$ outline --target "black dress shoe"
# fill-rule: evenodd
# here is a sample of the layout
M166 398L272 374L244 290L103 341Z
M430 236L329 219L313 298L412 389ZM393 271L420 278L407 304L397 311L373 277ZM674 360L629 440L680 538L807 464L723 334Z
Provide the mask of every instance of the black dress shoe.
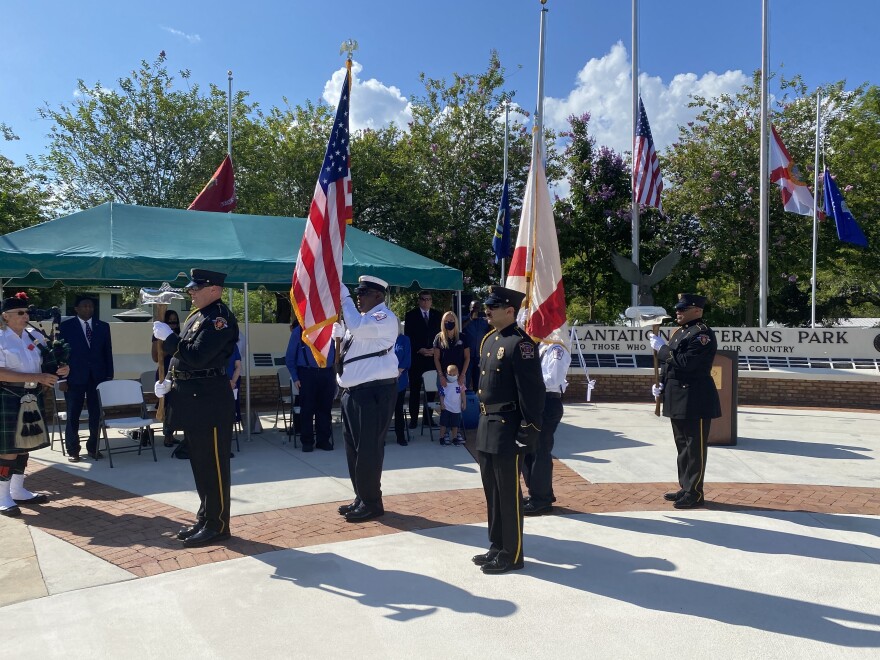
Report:
M481 571L485 574L500 574L515 570L522 570L524 567L524 561L520 561L515 563L508 560L501 560L498 556L490 562L481 567Z
M690 494L686 494L674 502L673 506L677 509L691 509L703 507L705 503L703 499L698 499Z
M18 506L13 506L0 510L0 515L8 517L21 517L21 511Z
M494 560L498 553L492 551L488 551L488 552L481 554L476 555L472 557L471 561L478 566L483 566L489 564Z
M69 455L67 459L69 462L74 463L81 462L82 458L78 455Z
M197 547L214 544L230 539L231 535L229 531L221 532L205 528L203 528L183 541L184 547Z
M14 499L14 502L19 505L26 505L41 504L49 502L49 497L43 493L35 493L32 498L24 499Z
M537 516L552 512L552 504L540 505L535 505L531 498L522 508L524 516Z
M181 528L176 535L176 538L180 540L185 540L193 536L199 532L203 527L203 523L198 522L190 526Z
M181 443L175 450L172 454L173 457L178 459L187 460L191 457L190 456L187 449Z
M330 451L334 450L334 445L328 441L318 441L315 446L316 448L325 451Z
M363 504L362 504L355 509L345 514L345 520L348 522L363 522L384 515L384 509L377 507L369 507Z
M356 499L349 504L339 506L337 510L340 515L344 515L357 509L361 504L360 499Z
M91 452L92 451L87 452L88 456L92 459L95 460L99 460L103 459L103 455L100 451L96 450L97 451Z
M315 451L314 450L314 445L312 444L303 444L302 447L302 451L306 453Z
M681 498L685 493L684 489L679 491L664 493L664 500L674 502Z

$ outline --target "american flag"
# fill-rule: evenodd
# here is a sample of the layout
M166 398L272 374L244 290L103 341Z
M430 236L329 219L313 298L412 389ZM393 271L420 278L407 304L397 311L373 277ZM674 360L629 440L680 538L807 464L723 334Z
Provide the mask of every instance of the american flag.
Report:
M654 207L662 211L661 199L660 195L663 188L662 178L647 116L641 98L639 98L639 116L637 124L634 146L634 157L635 165L633 169L634 186L636 193L636 201L641 204Z
M331 343L332 323L338 319L338 310L343 263L342 257L346 225L352 221L352 186L350 168L349 101L351 74L350 67L346 75L332 131L316 186L292 279L291 298L294 311L303 329L302 338L311 349L317 363L322 367L326 365Z

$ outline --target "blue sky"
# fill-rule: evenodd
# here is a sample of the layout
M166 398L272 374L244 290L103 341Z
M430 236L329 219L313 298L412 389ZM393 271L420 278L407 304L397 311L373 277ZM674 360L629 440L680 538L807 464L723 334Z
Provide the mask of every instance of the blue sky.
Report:
M356 59L357 86L351 100L354 127L406 121L408 98L423 92L417 76L449 77L453 72L474 73L485 70L491 48L498 50L518 103L528 110L535 108L539 0L444 0L436 3L417 0L255 1L248 3L157 0L147 3L41 0L9 0L4 6L0 32L0 118L22 138L18 142L0 142L0 152L18 163L45 150L49 123L38 118L37 107L73 102L77 78L115 88L116 79L165 50L170 70L190 69L195 83L226 85L226 69L233 69L236 89L246 89L264 107L324 98L336 104L343 57L338 54L340 42L351 36L361 44ZM760 65L761 0L640 0L640 67L645 105L660 149L674 140L677 125L689 120L688 93L711 95L738 89ZM623 151L627 146L630 118L630 0L549 0L546 64L547 124L562 129L569 114L591 111L597 141ZM845 78L851 88L865 81L877 84L880 46L874 30L880 16L878 0L771 0L771 68L789 75L802 74L809 87Z

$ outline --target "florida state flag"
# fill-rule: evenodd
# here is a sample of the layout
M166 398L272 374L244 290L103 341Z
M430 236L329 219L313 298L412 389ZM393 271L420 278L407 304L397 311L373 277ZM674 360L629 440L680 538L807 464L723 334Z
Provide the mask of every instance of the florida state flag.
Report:
M237 204L233 167L231 158L228 154L210 180L188 208L188 210L219 212L229 212L235 209Z

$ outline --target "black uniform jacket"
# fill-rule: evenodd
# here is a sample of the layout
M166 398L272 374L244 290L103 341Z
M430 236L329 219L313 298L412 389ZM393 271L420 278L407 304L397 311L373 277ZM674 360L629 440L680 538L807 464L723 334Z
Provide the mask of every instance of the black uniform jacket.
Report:
M681 327L674 333L668 344L658 351L658 357L661 363L661 375L660 382L664 384L663 395L663 415L675 419L708 419L720 417L721 413L719 397L711 373L712 363L717 350L717 343L714 331L699 318Z
M517 441L529 448L534 448L538 440L546 393L537 348L533 340L514 323L499 331L492 331L485 336L480 347L480 377L478 395L481 405L481 414L477 433L476 450L492 454L512 454L523 448L517 446Z
M237 321L227 306L218 300L188 316L179 336L172 333L163 343L164 350L172 355L170 365L172 388L166 398L166 427L176 430L202 429L224 425L232 426L234 414L234 398L225 370L239 336Z

